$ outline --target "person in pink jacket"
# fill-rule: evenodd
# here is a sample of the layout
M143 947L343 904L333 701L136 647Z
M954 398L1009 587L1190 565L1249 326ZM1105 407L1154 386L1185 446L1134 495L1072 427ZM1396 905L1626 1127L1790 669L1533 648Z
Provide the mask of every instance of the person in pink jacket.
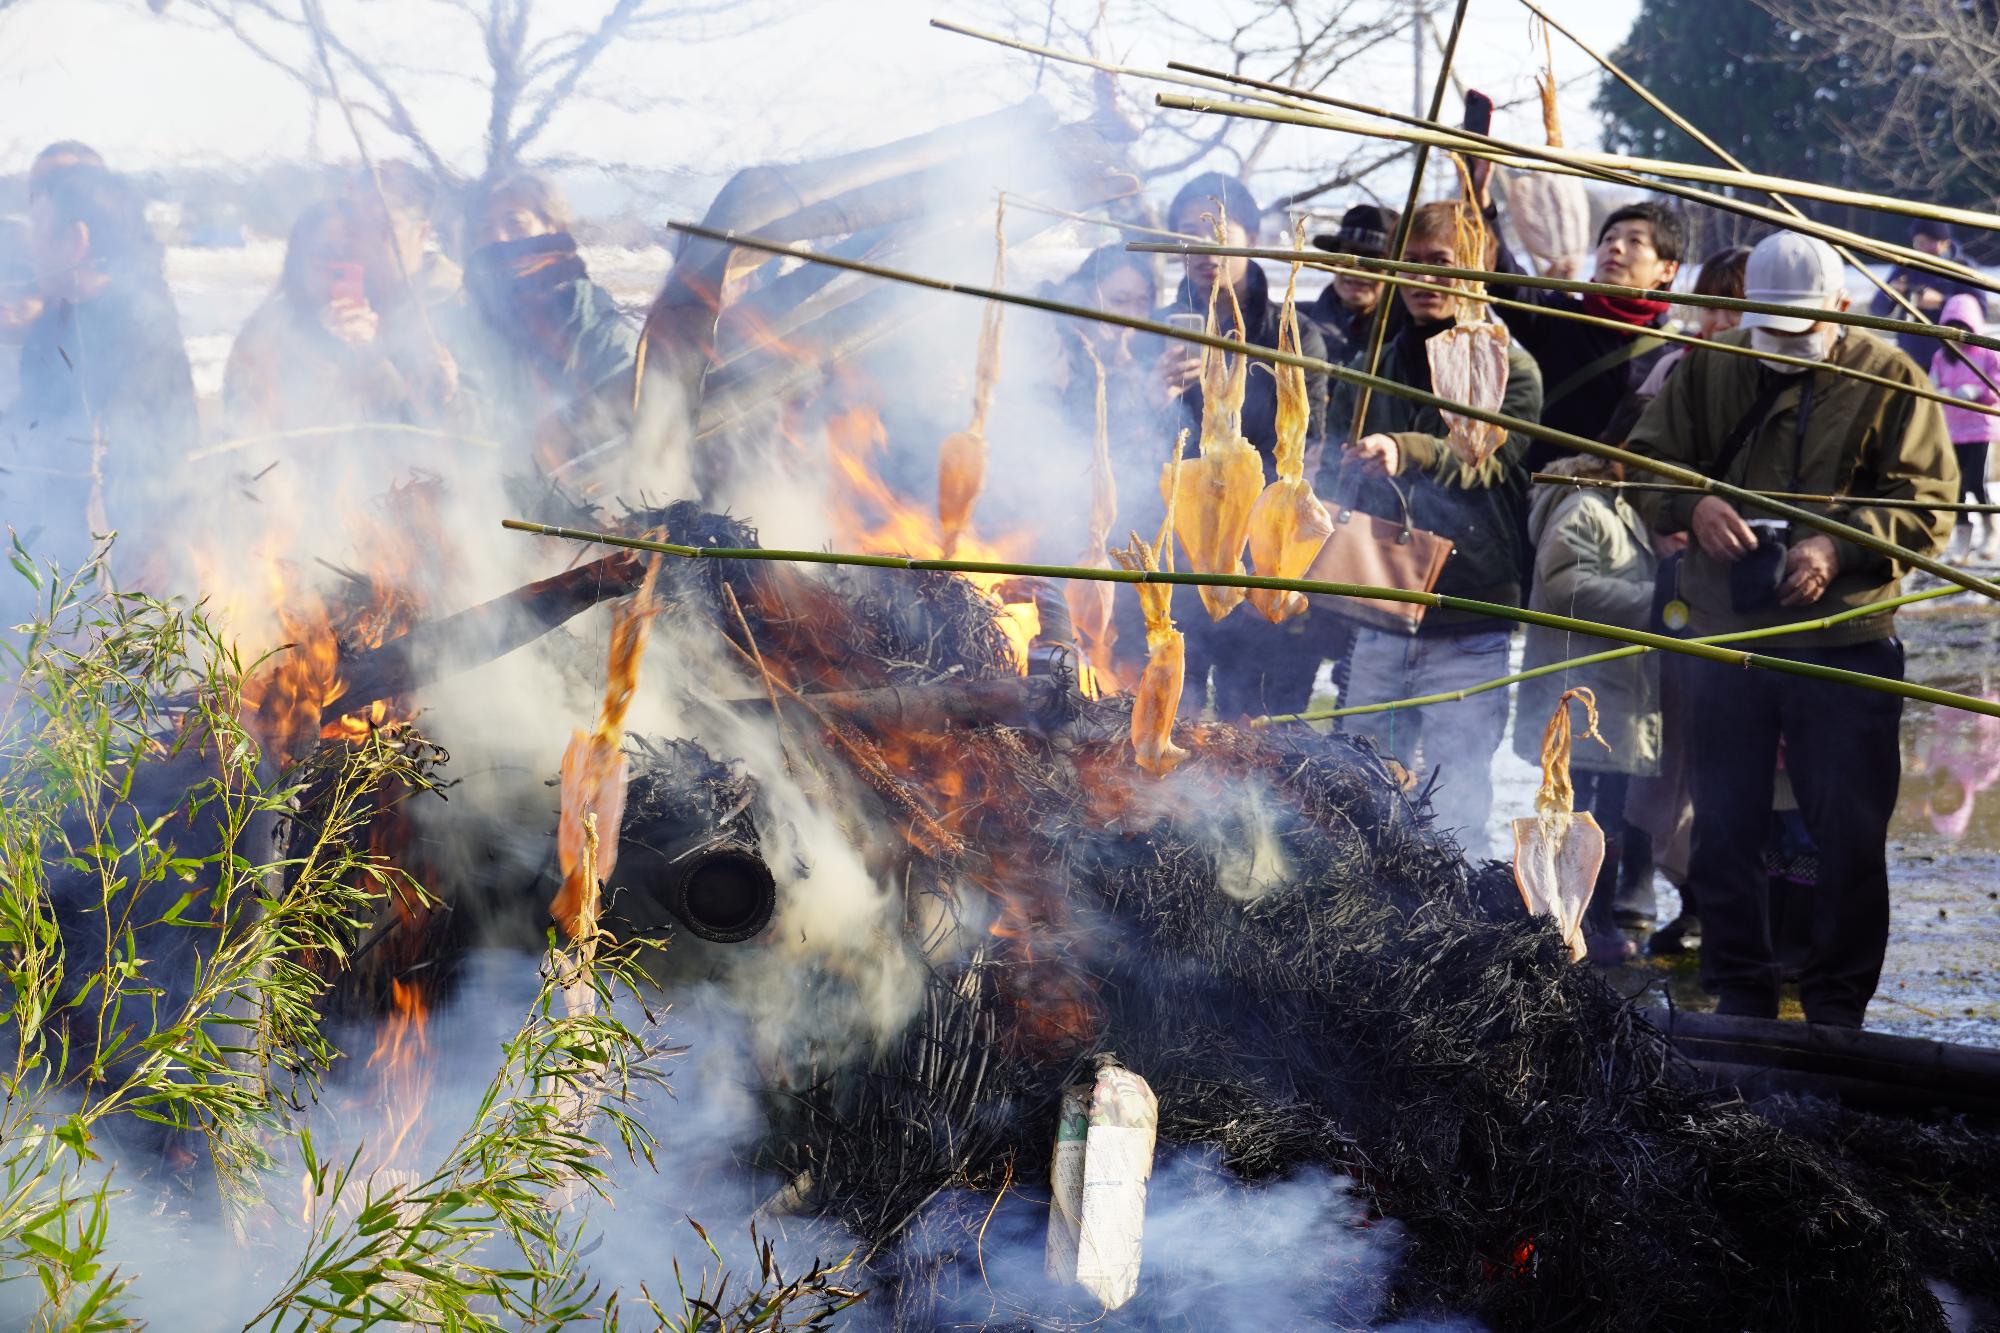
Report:
M1988 348L1939 344L1929 370L1937 389L1960 400L1991 407L2000 403L1993 384L2000 384L2000 353ZM1987 503L1987 456L1990 444L2000 437L2000 416L1946 405L1944 413L1961 474L1961 500ZM1986 564L2000 559L2000 515L1985 515L1983 539L1974 555L1968 515L1961 515L1950 549L1955 558L1970 556ZM1939 322L1976 333L1984 328L1984 311L1978 296L1961 292L1944 303Z

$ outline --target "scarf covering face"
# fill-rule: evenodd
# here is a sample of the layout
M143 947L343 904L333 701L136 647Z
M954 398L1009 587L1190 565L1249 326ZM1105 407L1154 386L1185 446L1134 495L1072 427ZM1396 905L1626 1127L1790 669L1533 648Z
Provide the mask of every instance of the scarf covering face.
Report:
M545 343L561 334L575 310L577 285L588 281L587 268L577 252L575 241L566 231L487 245L473 253L467 264L466 283L480 309L494 326L527 340Z
M1655 327L1670 308L1668 302L1642 298L1615 297L1593 292L1584 294L1582 301L1582 312L1599 318L1612 319L1641 329Z

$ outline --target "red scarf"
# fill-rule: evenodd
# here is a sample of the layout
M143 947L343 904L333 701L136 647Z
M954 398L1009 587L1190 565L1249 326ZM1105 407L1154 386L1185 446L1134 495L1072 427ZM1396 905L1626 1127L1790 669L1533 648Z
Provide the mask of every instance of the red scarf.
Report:
M1584 294L1581 307L1585 314L1626 323L1638 328L1652 328L1670 308L1668 302L1641 298L1615 297L1593 292Z

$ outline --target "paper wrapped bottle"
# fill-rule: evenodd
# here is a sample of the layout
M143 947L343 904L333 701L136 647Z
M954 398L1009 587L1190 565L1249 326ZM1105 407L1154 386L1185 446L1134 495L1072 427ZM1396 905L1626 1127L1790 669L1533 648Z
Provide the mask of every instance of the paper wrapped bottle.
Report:
M1070 1087L1063 1097L1051 1170L1052 1202L1046 1254L1047 1274L1053 1281L1081 1284L1107 1311L1123 1307L1136 1292L1142 1259L1145 1206L1158 1121L1157 1101L1145 1079L1102 1056L1093 1084Z

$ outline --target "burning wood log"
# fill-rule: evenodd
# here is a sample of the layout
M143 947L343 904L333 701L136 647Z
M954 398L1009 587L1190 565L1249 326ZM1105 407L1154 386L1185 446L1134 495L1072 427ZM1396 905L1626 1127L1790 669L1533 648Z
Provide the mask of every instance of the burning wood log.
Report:
M643 577L646 562L625 552L527 585L483 604L419 626L377 648L345 658L341 666L344 692L322 711L329 719L361 711L374 701L393 697L505 656L601 602L634 592Z
M876 734L931 732L974 726L1009 726L1047 732L1066 717L1076 696L1066 680L1053 676L1034 676L852 691L829 691L779 699L779 708L795 707L837 717ZM747 711L768 711L772 704L763 696L732 701L734 707Z

